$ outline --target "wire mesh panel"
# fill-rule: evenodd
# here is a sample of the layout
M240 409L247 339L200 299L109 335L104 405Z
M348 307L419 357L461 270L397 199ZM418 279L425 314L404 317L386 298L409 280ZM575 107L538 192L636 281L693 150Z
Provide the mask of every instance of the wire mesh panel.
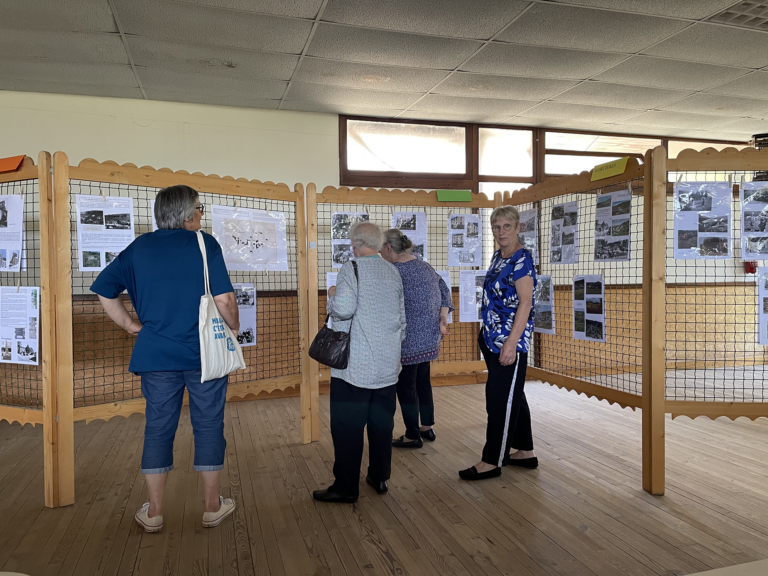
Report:
M758 298L755 274L746 274L741 259L741 205L738 192L733 192L731 215L731 258L719 260L691 259L676 259L674 252L674 205L671 185L667 195L666 279L666 396L668 400L768 402L768 388L766 368L768 357L765 346L758 345ZM728 171L699 171L695 172L669 172L668 181L673 185L677 182L717 182L738 184L752 181L752 172Z
M642 393L642 377L643 235L643 178L638 178L603 187L596 181L595 186L579 192L548 199L532 204L517 206L521 210L537 207L539 211L539 275L550 275L554 289L554 301L555 335L535 333L533 354L528 361L535 367L576 378L595 384L637 395ZM630 260L615 261L595 259L595 232L598 193L616 192L631 189L630 242ZM603 276L605 295L603 305L605 342L574 339L573 279L575 275L595 274ZM554 205L576 201L578 208L578 264L556 264L551 262L552 213Z
M393 206L329 203L317 202L317 222L318 242L317 246L319 299L318 306L319 321L321 325L326 316L326 281L328 272L338 272L339 268L333 268L332 259L331 222L332 215L337 212L368 212L370 221L385 229L392 228L392 212L422 212L426 214L427 228L427 259L436 271L446 270L450 273L452 294L454 307L453 322L449 327L450 334L444 338L440 356L436 363L478 361L482 359L477 344L480 323L460 322L459 271L473 269L468 267L448 267L448 219L450 215L467 214L478 214L482 223L482 270L487 269L493 252L493 241L489 221L491 210L486 208L429 207L421 206Z
M0 183L0 195L23 195L23 212L24 230L20 272L4 272L0 268L0 286L41 286L40 229L39 191L37 178L12 182ZM37 338L40 344L38 350L38 366L0 363L0 404L42 409L42 382L43 378L42 361L42 338ZM0 347L13 346L13 342L0 342ZM10 260L11 256L6 254L6 259ZM40 331L38 325L38 337Z
M136 235L152 231L151 204L160 188L100 182L72 180L70 184L70 204L73 310L74 387L75 407L88 406L142 397L139 377L127 371L135 338L114 324L105 314L96 296L89 289L99 272L79 272L77 233L76 195L133 197L134 223ZM229 271L232 283L254 283L257 291L257 345L243 348L247 368L230 374L229 384L300 374L298 278L298 256L296 210L295 202L200 192L200 200L207 208L202 223L204 231L211 233L210 206L219 205L283 213L285 217L288 272L255 272ZM135 315L125 293L122 298L131 314Z

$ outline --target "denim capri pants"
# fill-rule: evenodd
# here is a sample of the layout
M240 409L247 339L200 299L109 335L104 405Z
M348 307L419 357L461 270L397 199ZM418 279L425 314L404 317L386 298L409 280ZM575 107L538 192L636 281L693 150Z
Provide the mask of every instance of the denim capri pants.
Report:
M228 376L200 383L201 370L182 371L143 372L139 374L141 378L141 389L146 401L146 418L141 470L142 474L159 474L173 470L173 445L178 425L185 387L189 393L189 406L195 446L194 471L217 471L223 468L226 445L224 434L224 409L228 380Z

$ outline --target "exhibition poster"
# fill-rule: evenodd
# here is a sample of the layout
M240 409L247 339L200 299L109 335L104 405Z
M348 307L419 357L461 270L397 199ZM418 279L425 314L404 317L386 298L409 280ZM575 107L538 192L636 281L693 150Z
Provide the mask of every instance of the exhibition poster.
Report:
M337 282L338 272L326 272L326 292L330 288L336 286ZM328 322L328 327L332 329L332 321L329 317Z
M594 259L601 261L628 261L631 257L630 237L631 227L631 210L632 196L629 190L607 193L598 196L595 215L595 232Z
M20 272L21 268L23 237L24 232L23 217L23 195L1 195L0 200L0 272Z
M534 307L534 332L553 335L555 334L554 296L552 277L548 275L542 275L537 277L537 285L535 290Z
M448 267L479 267L482 263L482 240L481 221L479 215L469 214L448 215Z
M578 226L578 206L577 202L553 205L551 216L550 245L550 264L578 264L579 249Z
M573 282L573 338L580 340L606 342L605 325L604 283L602 276L598 275L575 275Z
M238 341L242 347L257 345L257 320L256 291L255 284L251 283L232 283L239 311L240 330L237 336Z
M449 290L452 292L450 272L446 270L440 270L435 272L442 278ZM453 312L449 311L447 319L447 324L451 324L453 320Z
M355 258L354 256L351 243L349 239L349 232L352 226L358 222L369 221L369 215L365 212L336 212L332 214L331 222L332 264L332 268L340 268L347 262Z
M109 264L135 239L134 224L133 199L129 197L116 197L85 195L76 195L77 225L77 234L80 271L101 271Z
M425 212L393 212L392 217L392 228L398 229L412 241L413 245L412 254L419 255L424 260L428 260L427 247L427 220Z
M1 287L0 292L0 363L39 365L39 353L40 312L40 287Z
M740 186L742 229L742 260L761 260L768 259L768 182L749 182Z
M486 271L464 270L460 270L460 322L482 322L481 309L483 298L483 290Z
M520 232L518 236L518 240L525 248L531 252L534 264L539 264L538 243L538 211L534 209L519 211L520 223Z
M286 219L284 213L245 208L214 205L211 207L212 229L213 235L221 245L227 269L233 271L288 271L286 232Z
M729 259L731 255L731 212L732 186L726 182L678 182L674 188L674 259Z

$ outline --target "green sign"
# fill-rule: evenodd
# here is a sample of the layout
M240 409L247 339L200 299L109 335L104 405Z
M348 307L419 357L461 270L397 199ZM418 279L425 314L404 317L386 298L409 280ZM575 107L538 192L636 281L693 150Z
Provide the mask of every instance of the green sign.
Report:
M445 202L472 202L472 194L470 190L437 190L437 195L438 201Z

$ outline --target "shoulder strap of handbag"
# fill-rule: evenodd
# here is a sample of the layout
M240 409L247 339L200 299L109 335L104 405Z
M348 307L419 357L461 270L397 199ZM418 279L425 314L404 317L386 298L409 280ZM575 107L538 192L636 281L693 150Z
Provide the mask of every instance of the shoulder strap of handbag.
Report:
M359 282L358 269L356 261L352 260L351 263L352 263L356 279L356 281L359 287ZM330 316L328 313L324 322L323 325L327 325Z
M202 255L204 272L205 291L205 295L211 295L210 285L209 280L209 274L207 260L207 253L205 245L204 238L201 231L197 231L196 233L199 247Z

